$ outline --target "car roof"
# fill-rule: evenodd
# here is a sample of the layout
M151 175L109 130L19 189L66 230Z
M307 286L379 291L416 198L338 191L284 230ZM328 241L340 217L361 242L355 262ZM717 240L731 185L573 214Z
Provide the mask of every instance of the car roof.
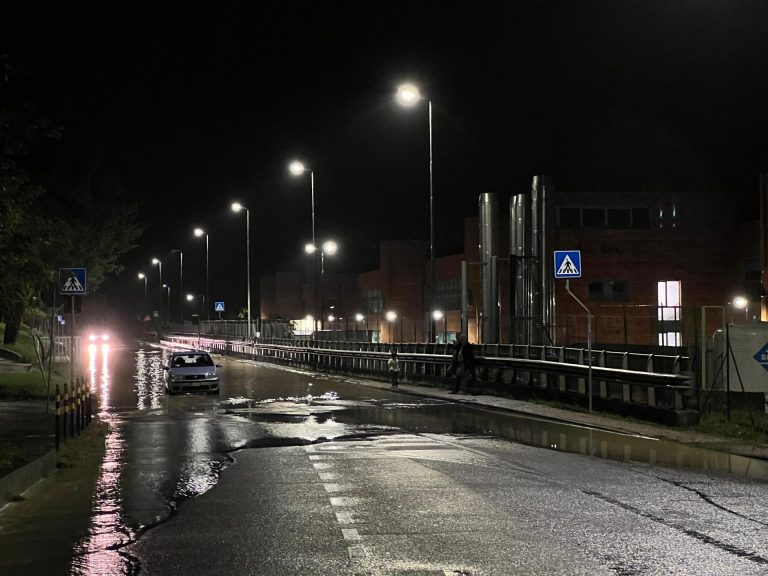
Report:
M202 354L209 355L209 352L202 350L186 350L182 351L176 351L172 352L171 356L182 356L187 355Z

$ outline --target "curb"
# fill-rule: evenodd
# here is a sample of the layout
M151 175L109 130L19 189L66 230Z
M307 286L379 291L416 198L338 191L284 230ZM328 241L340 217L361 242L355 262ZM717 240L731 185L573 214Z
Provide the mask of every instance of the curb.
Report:
M33 486L37 482L56 470L56 464L57 458L55 450L52 450L41 457L10 473L0 479L0 509Z

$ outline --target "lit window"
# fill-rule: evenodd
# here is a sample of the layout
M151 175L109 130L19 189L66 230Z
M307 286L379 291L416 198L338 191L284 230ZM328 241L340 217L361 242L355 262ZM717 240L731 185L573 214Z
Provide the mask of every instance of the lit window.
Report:
M681 285L680 281L662 281L658 283L658 318L659 322L658 329L659 345L666 346L680 346L682 341L680 308L681 304Z

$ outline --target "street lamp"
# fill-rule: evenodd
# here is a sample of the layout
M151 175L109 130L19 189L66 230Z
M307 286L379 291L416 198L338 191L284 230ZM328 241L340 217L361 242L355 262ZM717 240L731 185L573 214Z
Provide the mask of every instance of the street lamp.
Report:
M397 320L398 314L394 311L390 310L386 312L385 317L389 324L390 338L390 342L394 342L394 334L393 323Z
M315 214L314 172L298 160L294 160L288 165L289 172L296 177L301 176L304 172L309 171L310 175L311 201L311 224L312 240L311 244L305 245L305 251L312 254L313 259L312 263L313 271L313 314L317 317L317 270L315 253L317 248L316 243ZM312 246L311 250L307 247Z
M338 244L332 240L328 240L322 244L321 251L321 278L324 274L324 261L325 255L332 256L336 254L338 250Z
M321 275L320 282L322 291L320 299L322 308L324 297L324 288L323 284L324 280L324 263L326 255L331 256L335 255L338 250L338 243L333 240L328 240L322 243L320 250L321 258ZM305 246L305 252L314 256L318 249L314 243L310 244L308 242ZM315 301L317 298L317 283L315 280ZM322 331L322 315L320 318L320 328Z
M163 284L162 287L163 289L167 289L167 303L168 315L170 319L170 295L171 289L170 285L166 284Z
M143 272L139 272L137 275L138 279L143 279L144 283L144 314L146 314L147 308L147 277Z
M159 274L159 284L161 287L161 299L159 309L160 307L160 321L162 324L162 288L163 284L162 279L162 262L157 258L152 258L152 264L158 266ZM169 314L170 316L170 309Z
M237 202L233 202L231 206L232 211L238 213L244 210L246 214L246 244L247 276L247 324L248 322L247 333L249 341L251 337L251 298L250 275L250 218L248 208Z
M429 147L429 188L430 248L431 288L431 295L430 308L434 308L435 302L435 276L434 235L434 208L433 185L433 149L432 126L432 100L421 96L418 87L410 83L405 83L398 87L396 95L396 100L401 106L408 107L414 107L420 100L426 100L428 105ZM431 321L430 326L430 341L434 341L435 324Z
M748 320L749 308L749 301L746 297L742 296L735 296L732 301L732 306L737 309L745 311L745 319Z
M209 283L209 235L202 228L196 227L193 232L195 237L200 237L205 236L206 262L206 299L210 304ZM206 310L206 319L210 322L210 310Z
M443 319L444 325L444 332L443 339L445 344L447 341L447 319L443 311L439 310L434 310L432 313L432 318L437 322Z
M183 327L184 320L183 315L183 303L182 299L183 295L183 254L182 250L178 249L173 249L170 253L179 252L180 261L180 267L179 272L180 276L179 289L179 303L180 321ZM170 308L169 310L169 318L170 316Z
M193 302L198 296L200 297L202 302L203 308L205 308L206 304L206 296L203 294L196 295L191 293L187 293L185 297L188 303L189 302Z

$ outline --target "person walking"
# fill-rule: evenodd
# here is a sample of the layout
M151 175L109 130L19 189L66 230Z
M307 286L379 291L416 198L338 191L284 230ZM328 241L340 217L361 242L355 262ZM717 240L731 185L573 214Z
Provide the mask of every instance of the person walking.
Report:
M462 380L468 378L470 383L474 381L474 376L475 360L473 348L471 343L469 343L465 335L461 333L457 335L457 341L453 353L450 371L455 377L455 383L450 393L453 394L457 393L461 390Z
M387 367L392 388L397 388L400 369L400 365L399 361L397 357L397 349L392 349L390 357L387 363Z

